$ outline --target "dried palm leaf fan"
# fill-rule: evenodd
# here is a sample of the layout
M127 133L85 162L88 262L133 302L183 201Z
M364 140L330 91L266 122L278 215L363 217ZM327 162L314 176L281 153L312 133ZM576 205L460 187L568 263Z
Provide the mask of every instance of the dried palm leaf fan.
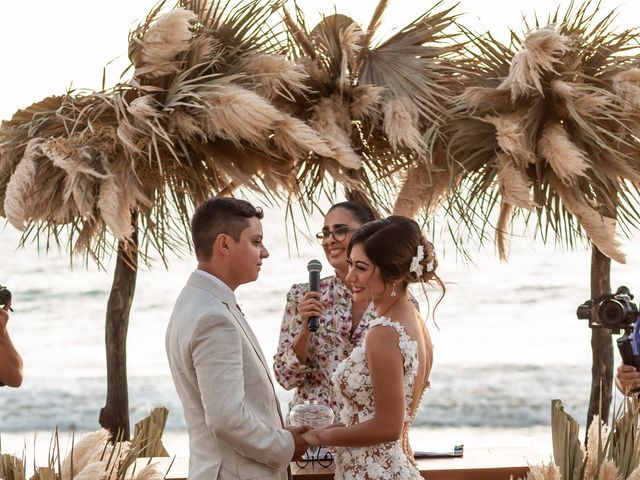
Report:
M237 2L192 0L179 3L177 7L166 12L161 1L130 36L129 55L133 65L133 77L108 90L97 92L71 91L60 97L50 97L19 112L0 128L0 211L15 227L26 232L22 240L35 239L48 245L65 243L70 252L80 252L100 263L117 251L114 285L107 310L108 382L107 405L101 412L101 423L114 433L122 428L128 438L124 360L126 327L134 289L138 253L146 262L149 252L155 252L164 260L169 252L181 253L188 249L189 218L194 205L215 194L230 194L240 187L251 189L267 201L301 197L305 187L296 180L307 156L335 156L319 133L287 110L291 97L305 93L306 74L295 63L275 55L279 50L272 15L279 3L260 0ZM274 75L253 75L268 63Z
M295 64L275 54L277 47L274 31L266 26L275 6L268 2L245 2L231 7L227 2L182 2L179 7L164 13L162 1L130 36L129 52L134 68L132 79L104 92L69 92L61 97L51 97L16 114L0 131L2 146L0 153L0 211L15 227L35 236L43 234L56 241L66 229L70 250L87 253L99 262L116 246L111 239L129 240L134 230L131 213L138 211L142 253L153 247L163 258L166 251L184 250L190 208L205 198L217 193L229 194L242 186L271 199L302 191L295 178L301 161L311 154L334 156L322 138L308 125L281 108L306 90L306 74ZM263 71L270 67L271 76Z
M25 480L25 468L24 459L22 460L12 455L6 454L0 454L0 478L7 480Z
M616 235L616 224L626 235L640 220L636 206L640 176L638 98L634 94L640 86L634 57L630 51L640 38L636 29L616 33L612 28L613 11L598 20L599 8L588 1L577 7L572 3L563 16L556 12L545 25L525 25L528 32L523 38L513 32L510 46L503 45L488 34L480 36L467 32L471 43L469 51L478 65L464 93L458 97L455 112L447 128L450 168L464 171L465 175L450 211L466 221L473 230L483 232L494 210L499 207L498 221L495 226L497 246L501 257L507 257L509 224L517 212L524 212L525 222L535 218L543 240L552 231L558 240L571 246L584 234L609 258L622 262L626 260ZM477 217L470 221L470 212Z
M439 127L446 116L446 105L451 78L454 54L460 47L445 30L453 24L454 17L450 15L451 9L439 10L441 2L385 40L374 45L373 40L387 5L384 0L379 3L367 28L363 29L350 18L339 14L328 16L312 29L307 28L303 13L297 6L295 19L285 10L284 15L290 36L290 56L303 65L309 76L310 90L299 113L317 131L325 138L339 164L326 157L317 168L304 170L300 180L312 190L322 184L322 175L328 173L335 178L353 178L358 182L353 188L372 195L371 200L376 208L386 212L397 192L397 179L407 177L406 171L414 164L430 164L431 154L439 134ZM353 173L361 164L363 169Z

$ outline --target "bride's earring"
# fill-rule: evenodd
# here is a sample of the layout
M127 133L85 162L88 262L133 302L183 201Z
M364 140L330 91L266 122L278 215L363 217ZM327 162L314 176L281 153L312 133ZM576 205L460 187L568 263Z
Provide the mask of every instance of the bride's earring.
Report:
M396 297L397 293L396 292L396 284L394 281L393 285L393 289L390 295L392 297Z

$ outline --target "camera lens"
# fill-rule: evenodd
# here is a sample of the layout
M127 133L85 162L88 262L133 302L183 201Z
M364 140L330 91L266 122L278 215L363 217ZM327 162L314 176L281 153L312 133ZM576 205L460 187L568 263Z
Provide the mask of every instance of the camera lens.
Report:
M616 300L604 300L598 308L598 316L602 325L608 328L619 326L623 323L625 315L625 310L623 305Z

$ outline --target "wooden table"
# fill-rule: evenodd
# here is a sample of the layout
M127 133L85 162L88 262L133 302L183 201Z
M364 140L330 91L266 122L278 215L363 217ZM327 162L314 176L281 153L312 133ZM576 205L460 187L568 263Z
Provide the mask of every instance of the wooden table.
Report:
M473 448L465 449L463 458L419 459L418 465L423 477L429 480L508 480L511 475L515 479L526 477L530 465L541 464L546 460L533 449L524 447L515 447L509 448L501 447L499 448ZM138 471L150 461L157 463L161 472L166 475L166 480L185 480L188 472L188 458L182 457L167 457L163 458L141 458L137 460L134 469ZM334 465L324 468L316 464L310 464L302 470L293 462L291 466L294 480L333 480Z

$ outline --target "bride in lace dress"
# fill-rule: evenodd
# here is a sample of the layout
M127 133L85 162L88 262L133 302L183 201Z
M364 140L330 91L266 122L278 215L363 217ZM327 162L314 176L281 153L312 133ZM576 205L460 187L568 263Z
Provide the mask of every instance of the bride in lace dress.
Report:
M303 435L308 444L337 447L335 479L340 480L379 479L421 479L408 442L408 430L416 415L423 392L429 385L429 378L433 357L433 348L426 325L409 299L407 289L408 283L436 281L444 291L444 285L435 272L437 265L433 245L424 238L417 223L405 217L393 216L365 224L353 234L348 251L350 268L347 278L352 287L354 299L372 299L378 316L371 324L363 345L354 349L349 357L340 364L334 374L333 383L344 404L340 414L340 422L325 429L310 430Z

